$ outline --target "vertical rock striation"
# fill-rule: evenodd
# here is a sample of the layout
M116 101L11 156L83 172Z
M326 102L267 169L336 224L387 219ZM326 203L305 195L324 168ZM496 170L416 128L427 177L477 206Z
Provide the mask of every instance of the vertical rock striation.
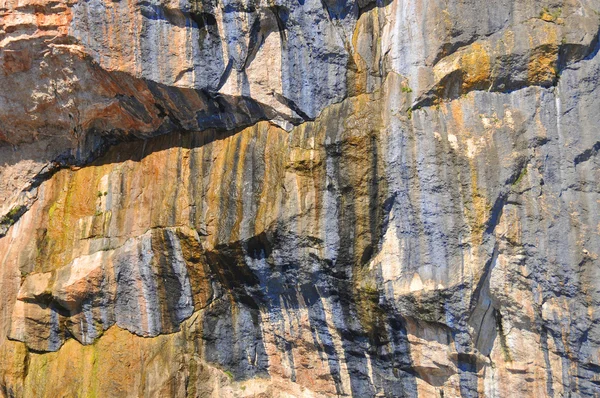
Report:
M2 0L0 8L0 398L8 397L506 397L592 397L600 395L600 67L600 1L456 1L214 1Z

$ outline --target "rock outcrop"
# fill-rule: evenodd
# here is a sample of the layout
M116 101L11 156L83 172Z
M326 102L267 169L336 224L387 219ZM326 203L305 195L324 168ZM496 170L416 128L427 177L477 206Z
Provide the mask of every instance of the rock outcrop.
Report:
M600 61L600 1L508 0L276 1L1 0L0 16L0 397L376 397L600 397Z

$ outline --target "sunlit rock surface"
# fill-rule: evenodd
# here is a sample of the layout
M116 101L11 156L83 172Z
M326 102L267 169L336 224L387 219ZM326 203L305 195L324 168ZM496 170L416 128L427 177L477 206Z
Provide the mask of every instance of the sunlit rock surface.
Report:
M0 397L600 397L600 104L600 1L277 1L11 1L0 0Z

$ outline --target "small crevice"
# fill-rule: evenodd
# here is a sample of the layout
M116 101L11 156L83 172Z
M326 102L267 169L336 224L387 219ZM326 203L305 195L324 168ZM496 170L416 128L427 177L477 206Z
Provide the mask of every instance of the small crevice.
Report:
M506 335L507 335L504 331L501 312L498 310L494 310L494 317L496 321L496 326L501 349L504 356L505 362L512 362L512 358L507 344Z
M482 275L473 292L471 301L470 306L470 311L472 314L474 310L478 305L480 300L481 292L485 285L488 281L492 269L496 263L499 252L499 244L497 240L494 244L493 252L489 260L485 264L483 270Z

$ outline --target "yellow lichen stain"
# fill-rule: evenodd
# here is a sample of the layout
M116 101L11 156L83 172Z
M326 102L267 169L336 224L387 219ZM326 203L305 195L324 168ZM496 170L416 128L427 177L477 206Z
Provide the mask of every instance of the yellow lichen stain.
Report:
M557 75L558 46L554 45L546 45L538 48L534 51L528 62L528 79L531 84L539 85L544 84L551 84Z
M295 147L290 149L289 160L286 167L293 170L293 172L298 174L311 173L316 168L322 166L322 152L311 148L307 149L300 147Z
M528 61L528 81L533 85L538 85L551 84L556 77L558 72L557 68L559 41L557 27L554 25L549 25L545 24L542 29L543 31L538 35L530 37L529 41L532 49L530 57Z
M29 370L29 353L24 343L6 340L0 345L0 369L0 380L5 388L13 392L14 396L24 396L23 389L24 382Z
M479 88L485 84L489 84L489 80L491 75L490 61L490 57L485 46L479 43L473 43L470 47L469 51L467 51L461 56L460 65L464 73L462 85L462 91L465 92L475 88Z
M480 190L478 186L478 176L475 161L471 160L470 159L471 177L472 212L468 212L467 217L469 221L471 233L471 242L473 247L479 247L482 243L485 225L491 210L491 206L486 197Z
M546 7L544 7L540 13L540 14L539 18L546 22L553 22L559 24L564 24L564 21L562 17L561 19L562 12L562 8L559 7L550 9Z
M440 60L433 68L433 75L436 82L435 87L438 98L433 102L439 104L439 98L466 94L473 90L489 89L493 79L492 62L492 56L489 43L485 42L476 42Z

